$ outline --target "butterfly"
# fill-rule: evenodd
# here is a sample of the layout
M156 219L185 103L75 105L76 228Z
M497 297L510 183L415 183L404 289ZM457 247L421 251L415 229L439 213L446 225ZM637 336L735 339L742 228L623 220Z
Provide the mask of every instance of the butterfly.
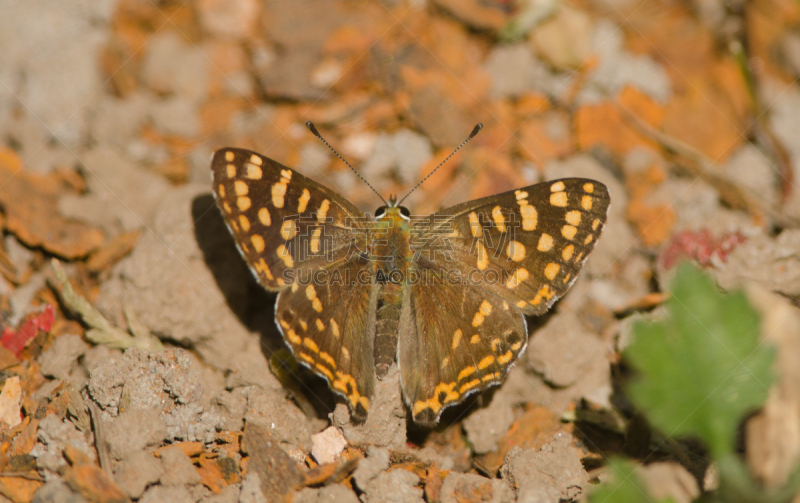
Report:
M275 311L276 324L297 360L327 381L331 389L344 398L355 421L366 420L377 379L384 379L392 365L398 365L403 396L415 424L435 426L445 408L459 403L471 394L501 383L528 343L526 316L543 315L571 286L602 232L610 202L607 188L597 180L568 178L537 184L452 206L429 215L415 216L393 196L371 216L334 191L273 160L245 149L223 148L215 152L211 166L215 199L244 259L264 289L278 292ZM459 149L480 130L480 123ZM308 127L330 147L309 122Z

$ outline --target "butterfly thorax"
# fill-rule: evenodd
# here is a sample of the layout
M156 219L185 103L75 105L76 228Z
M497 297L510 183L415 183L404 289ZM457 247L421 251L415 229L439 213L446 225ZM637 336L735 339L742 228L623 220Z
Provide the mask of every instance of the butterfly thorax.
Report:
M375 284L377 288L376 330L373 348L377 378L382 379L395 361L397 352L399 324L408 267L410 266L410 233L411 227L407 216L407 211L391 202L389 206L380 209L369 241L370 257L373 261Z

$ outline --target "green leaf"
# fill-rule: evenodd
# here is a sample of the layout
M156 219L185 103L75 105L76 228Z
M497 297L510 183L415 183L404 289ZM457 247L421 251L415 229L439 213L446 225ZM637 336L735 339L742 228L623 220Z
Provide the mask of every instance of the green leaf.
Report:
M634 326L634 340L624 355L637 371L638 376L630 385L630 396L655 427L668 436L695 436L705 441L716 460L733 452L736 432L746 414L760 407L764 402L773 379L772 373L773 351L759 340L759 318L741 291L722 295L711 279L688 264L681 264L672 285L672 296L667 302L668 318L659 322L640 322Z
M650 496L639 478L634 472L634 464L628 461L618 458L611 458L608 464L611 474L610 479L589 495L589 503L628 503L655 502L656 500ZM668 498L660 502L672 502L672 498Z

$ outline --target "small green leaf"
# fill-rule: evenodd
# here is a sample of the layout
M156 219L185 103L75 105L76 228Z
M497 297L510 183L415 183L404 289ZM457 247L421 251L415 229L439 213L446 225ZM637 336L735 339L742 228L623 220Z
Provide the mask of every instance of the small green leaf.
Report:
M608 465L611 472L611 478L601 486L589 495L589 503L626 503L657 502L654 498L650 496L639 478L634 472L634 464L628 461L618 458L610 458ZM674 501L670 498L659 500L663 503Z
M634 341L624 355L637 371L638 376L630 385L630 396L655 427L668 436L696 436L705 441L716 459L733 452L736 432L746 414L760 407L765 400L772 381L773 351L759 340L759 318L741 291L722 295L710 278L686 263L679 267L672 285L672 297L667 301L668 317L661 322L642 322L634 326Z

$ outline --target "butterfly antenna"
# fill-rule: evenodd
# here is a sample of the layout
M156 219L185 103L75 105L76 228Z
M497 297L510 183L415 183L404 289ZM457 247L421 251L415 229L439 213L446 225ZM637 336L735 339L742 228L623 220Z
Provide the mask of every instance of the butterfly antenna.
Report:
M412 193L420 186L443 165L454 155L467 143L478 134L483 127L483 123L478 123L473 129L467 139L466 139L444 160L426 176L415 186L398 202L398 206Z
M376 189L346 160L324 139L318 131L315 126L311 121L307 121L305 124L312 133L319 139L341 160L371 189L375 192L385 205L389 205L386 201Z

